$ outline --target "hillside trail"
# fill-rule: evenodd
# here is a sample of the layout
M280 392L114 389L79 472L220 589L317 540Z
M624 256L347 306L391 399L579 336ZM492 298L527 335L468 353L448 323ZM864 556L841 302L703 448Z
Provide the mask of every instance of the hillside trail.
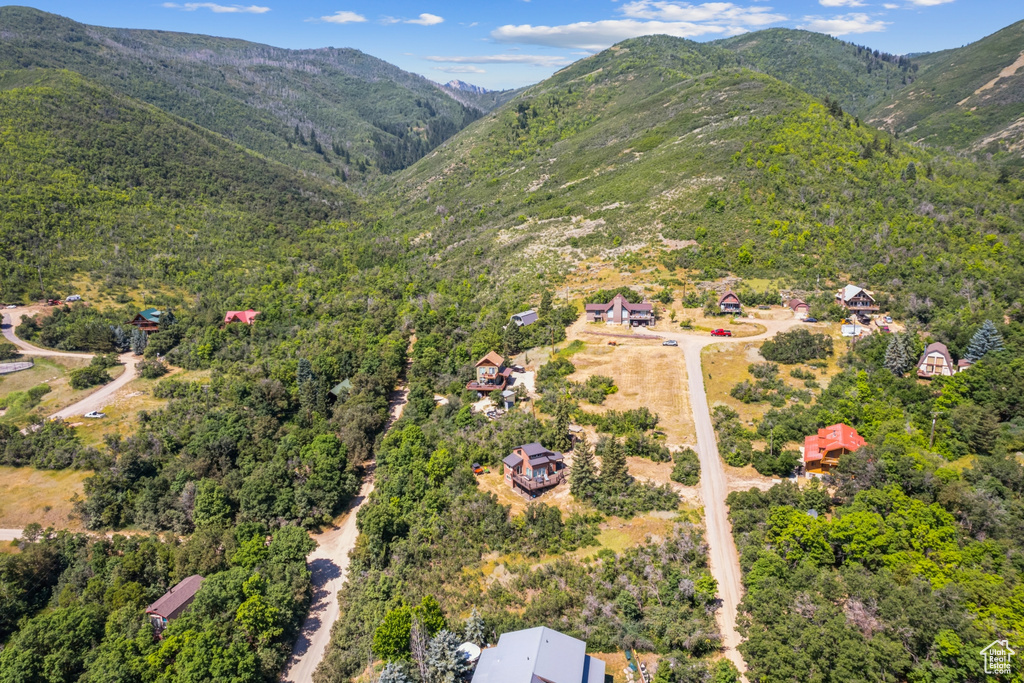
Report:
M346 580L350 557L358 535L356 520L358 510L368 498L373 489L374 462L365 464L365 479L359 493L351 502L348 510L340 522L327 531L313 536L318 547L307 556L307 563L312 574L313 600L309 612L294 646L292 656L281 679L285 683L312 683L314 672L322 660L328 646L332 629L340 614L338 595ZM401 417L408 399L408 388L403 378L389 399L389 418L385 426L385 434Z
M78 401L48 416L49 419L67 419L103 409L114 395L137 376L136 359L131 352L119 355L119 361L125 365L125 371L118 377L110 382L99 386L92 392ZM22 340L15 335L14 324L11 314L3 313L2 331L5 338L17 346L20 352L25 355L44 357L92 359L95 354L64 352L40 348ZM19 320L32 313L32 309L27 309L18 312Z
M647 332L663 338L676 340L685 356L690 396L697 438L697 449L701 470L700 489L703 504L711 574L717 582L721 608L716 613L725 655L743 674L748 669L738 649L741 639L736 627L738 605L743 596L742 579L738 553L733 537L726 504L728 491L726 474L719 454L703 379L701 352L704 347L717 344L766 340L779 333L804 324L798 320L738 320L744 322L754 322L767 328L765 332L754 336L732 338L712 337L694 333L651 330Z

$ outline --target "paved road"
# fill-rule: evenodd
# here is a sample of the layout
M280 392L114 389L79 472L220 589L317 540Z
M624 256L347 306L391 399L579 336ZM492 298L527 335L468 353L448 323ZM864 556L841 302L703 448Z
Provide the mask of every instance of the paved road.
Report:
M21 537L23 530L21 529L6 529L0 528L0 542L7 542L19 539Z
M338 594L346 581L351 552L355 545L358 534L356 523L357 511L368 498L373 489L372 463L367 467L368 473L358 496L354 499L346 516L340 525L313 537L319 545L306 559L311 572L314 592L313 602L300 634L293 648L292 657L281 679L288 683L311 683L313 674L323 658L330 640L331 631L340 614ZM408 390L403 386L392 395L389 421L386 430L401 417L408 397Z
M770 338L777 333L803 324L796 320L748 320L766 327L768 331L755 336L731 338L712 337L705 333L650 330L650 334L677 341L685 355L690 397L697 437L697 448L701 469L701 496L703 503L711 574L716 580L722 605L717 617L726 657L732 661L742 673L746 671L746 665L737 648L741 641L736 625L737 609L743 593L738 553L733 538L725 500L728 492L726 476L719 453L703 380L700 350L709 345L720 343L758 341Z

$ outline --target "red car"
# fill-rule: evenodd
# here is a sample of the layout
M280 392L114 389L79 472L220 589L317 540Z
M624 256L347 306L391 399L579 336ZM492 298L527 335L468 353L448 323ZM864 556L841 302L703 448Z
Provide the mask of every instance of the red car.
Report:
M731 337L732 335L731 331L729 330L719 328L712 331L711 334L713 336L727 337Z

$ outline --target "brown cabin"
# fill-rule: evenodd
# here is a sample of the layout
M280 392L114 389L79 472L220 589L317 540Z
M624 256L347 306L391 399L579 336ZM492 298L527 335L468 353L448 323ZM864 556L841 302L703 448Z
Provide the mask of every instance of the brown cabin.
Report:
M160 320L163 312L154 308L149 308L140 312L131 320L129 324L145 332L154 332L159 330Z
M586 322L604 322L608 324L617 324L635 327L652 325L655 323L652 303L646 302L632 304L622 294L617 294L608 304L585 304Z
M566 468L563 455L549 450L535 442L514 448L512 452L503 461L505 481L512 489L535 495L556 486L564 480Z
M737 294L731 290L726 292L719 298L718 303L719 308L722 313L740 313L742 310L742 306Z
M176 585L146 609L146 613L150 620L157 634L163 631L169 622L181 615L193 601L203 581L203 577L199 575L193 575L184 579Z
M847 285L836 293L836 303L851 312L856 313L877 313L879 308L871 292L855 285Z
M511 369L504 366L504 358L492 350L475 364L476 378L465 386L467 390L475 391L479 394L489 393L498 390L504 390L511 374Z

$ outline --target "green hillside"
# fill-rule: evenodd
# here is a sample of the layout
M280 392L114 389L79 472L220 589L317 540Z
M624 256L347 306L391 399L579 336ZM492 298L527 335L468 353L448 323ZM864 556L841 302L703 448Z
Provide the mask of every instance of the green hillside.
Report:
M59 16L23 7L2 7L0 13L5 38L0 43L0 69L38 67L71 69L131 97L140 99L225 136L246 147L293 166L326 175L363 175L368 169L388 172L407 166L481 114L478 109L455 101L432 82L353 49L288 50L231 39L158 31L115 29L84 25Z
M0 72L0 167L7 181L0 185L0 286L4 300L43 296L41 288L60 291L75 273L87 272L115 287L136 287L142 282L181 287L192 278L226 274L278 254L305 230L320 222L351 217L358 204L348 190L311 180L285 166L254 155L223 138L147 105L115 93L70 71L36 70Z
M1024 143L1024 20L967 46L916 57L914 61L920 65L916 80L889 99L877 104L867 118L870 122L912 140L933 146L991 152L1005 151L1020 158Z
M696 241L694 245L665 254L664 261L703 273L705 280L732 273L745 277L780 277L800 288L813 289L853 279L892 293L895 309L926 320L966 314L965 281L982 290L984 305L1013 306L1021 290L1020 185L996 183L996 169L906 145L844 116L834 115L814 99L770 77L731 66L724 50L669 37L634 39L573 65L472 126L393 180L402 202L394 207L394 224L409 232L427 231L437 250L458 240L497 268L509 271L524 268L566 273L585 257L638 264L628 253L662 243L661 238Z
M772 76L819 98L829 97L839 102L850 114L862 116L914 78L914 69L910 59L886 54L825 35L801 30L774 28L745 34L714 42L720 46L736 52L745 66Z

